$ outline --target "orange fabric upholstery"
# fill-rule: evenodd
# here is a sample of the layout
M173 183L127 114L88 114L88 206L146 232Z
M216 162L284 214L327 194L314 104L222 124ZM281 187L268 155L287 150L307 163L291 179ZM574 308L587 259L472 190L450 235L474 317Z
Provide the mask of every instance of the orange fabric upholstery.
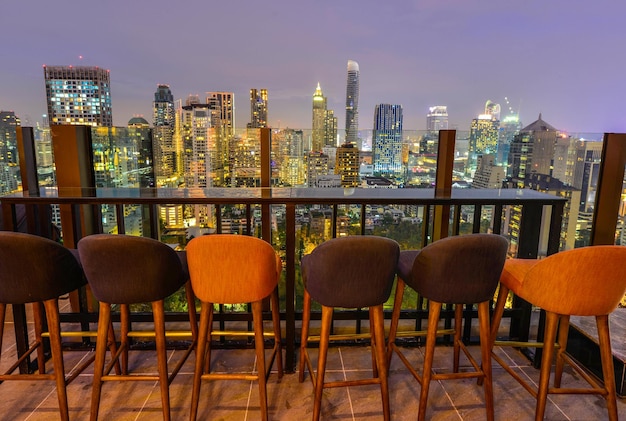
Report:
M626 247L618 246L590 246L558 253L541 260L511 259L507 261L500 281L518 296L535 305L557 314L587 316L608 314L614 310L625 293L626 287Z
M281 262L271 245L260 239L254 237L223 234L218 234L193 238L186 247L189 272L193 290L199 299L206 302L229 304L258 301L270 295L277 285L282 266ZM256 282L248 282L252 278Z

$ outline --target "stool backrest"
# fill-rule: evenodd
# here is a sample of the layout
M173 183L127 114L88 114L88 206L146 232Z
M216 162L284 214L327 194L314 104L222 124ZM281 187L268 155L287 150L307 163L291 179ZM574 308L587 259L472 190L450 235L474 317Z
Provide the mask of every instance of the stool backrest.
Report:
M100 301L112 304L127 304L151 302L165 298L179 289L187 280L180 260L175 251L169 246L155 239L126 235L96 234L82 238L78 244L79 255L90 287L95 298Z
M508 242L504 237L492 234L469 234L444 238L432 243L422 249L413 262L411 287L426 298L443 303L468 304L483 302L492 299L500 277L504 264L508 247Z
M35 235L14 232L0 231L0 302L4 303L21 304L46 300L58 297L74 290L86 284L82 269L76 256L67 248L51 240Z
M608 314L614 310L626 292L626 246L591 246L579 248L557 253L541 260L529 270L523 281L524 296L529 301L542 308L559 314L578 315L582 316Z
M204 302L231 304L257 301L269 296L277 285L282 267L280 259L270 244L258 238L243 235L221 234L216 234L193 238L186 247L189 274L193 290L197 297Z
M313 299L323 305L331 307L359 308L380 305L388 299L395 275L400 252L398 243L391 239L375 236L349 236L329 240L319 245L308 255L303 256L301 263L302 275L307 290Z

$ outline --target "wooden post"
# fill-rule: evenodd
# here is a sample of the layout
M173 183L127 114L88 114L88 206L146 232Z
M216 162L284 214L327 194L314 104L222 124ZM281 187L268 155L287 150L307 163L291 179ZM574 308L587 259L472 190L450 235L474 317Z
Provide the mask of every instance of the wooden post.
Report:
M454 152L455 146L456 130L440 130L438 146L436 175L435 188L435 197L440 198L448 198L451 196L452 182L452 176L454 161ZM450 206L437 205L434 207L433 230L433 241L447 237L449 229Z

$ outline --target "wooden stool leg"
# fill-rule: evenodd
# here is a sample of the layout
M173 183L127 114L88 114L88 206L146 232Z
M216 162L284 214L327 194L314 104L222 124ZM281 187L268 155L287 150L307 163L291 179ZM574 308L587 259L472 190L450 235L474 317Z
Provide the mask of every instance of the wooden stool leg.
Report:
M279 379L283 377L284 370L283 370L282 347L281 331L280 318L279 299L278 294L278 288L275 288L271 295L272 317L273 328L276 353L276 359L278 375Z
M6 304L4 303L0 303L0 359L2 355L2 346L3 340L4 326L6 314Z
M418 421L425 421L429 389L432 373L432 369L436 339L437 328L442 304L431 300L429 303L429 312L425 354L423 371L418 413Z
M36 342L40 344L37 348L37 360L38 370L40 374L46 373L45 363L46 359L44 351L44 345L42 337L42 333L44 329L44 307L43 303L39 302L33 302L32 304L33 318L34 322L35 338Z
M159 300L151 303L152 307L154 322L155 337L159 380L161 396L163 416L164 421L169 421L171 417L169 393L168 367L167 360L166 338L165 333L164 308L164 300Z
M487 418L488 421L494 421L494 405L493 390L492 375L491 352L489 317L489 302L487 301L478 304L479 331L481 352L482 369L484 376L484 385L483 383Z
M369 317L370 335L370 343L372 362L372 368L373 378L378 378L379 374L376 352L377 347L376 344L377 339L374 331L375 327L375 323L373 317L373 312L371 306L368 312Z
M401 278L397 277L396 288L390 328L389 335L387 343L387 365L389 369L391 360L393 353L393 347L395 342L401 309L403 297L405 286L405 282Z
M455 322L454 326L455 331L453 345L453 372L457 374L459 369L460 351L460 344L462 331L463 313L464 304L455 304Z
M198 340L196 346L196 362L194 372L192 391L192 399L190 415L190 421L196 421L199 402L199 396L203 372L204 372L206 349L209 345L208 340L209 327L211 319L211 315L213 307L211 303L202 302L201 307L200 322L198 336Z
M122 363L122 373L127 376L128 372L128 356L130 344L128 334L130 330L130 312L128 304L120 304L120 320L121 324L120 335L120 341L122 349L121 357Z
M606 399L609 418L610 421L618 421L618 413L616 399L616 393L615 376L613 364L613 358L611 348L609 328L608 315L602 315L600 316L596 316L596 323L598 331L603 374L604 386L607 391Z
M546 407L550 376L552 359L553 359L557 328L558 327L559 315L555 313L546 311L546 322L544 338L544 345L540 371L539 387L537 394L537 400L535 418L536 421L542 421L544 416Z
M101 397L102 382L101 378L103 374L106 354L108 333L110 322L111 308L110 304L100 302L99 307L98 332L97 333L94 368L94 376L92 386L92 392L90 416L90 421L96 421L98 417L100 397Z
M569 322L570 318L569 315L561 315L560 319L558 335L558 340L559 348L556 352L555 376L554 379L554 387L559 388L561 385L562 374L564 369L565 362L562 356L566 351L569 329Z
M266 380L265 351L263 333L263 322L262 309L263 305L262 301L256 301L252 303L252 307L255 341L255 346L257 361L257 369L259 388L259 392L261 411L261 416L262 420L267 421L268 417L267 396Z
M372 337L375 337L376 357L378 368L378 373L380 378L384 420L388 421L390 418L389 391L388 384L388 375L387 358L384 339L384 318L382 305L378 305L370 308L370 317L373 321L372 333Z
M304 293L303 302L302 321L300 355L298 372L299 376L299 381L301 384L304 380L304 372L306 368L306 348L308 344L308 339L310 319L311 303L311 298L308 292L305 289ZM313 377L315 373L309 373Z
M492 317L491 326L491 332L490 345L492 349L494 345L493 345L497 338L497 335L502 317L503 317L504 309L509 292L509 288L505 285L501 283L499 286L498 296Z
M319 421L321 410L321 402L323 393L325 372L331 327L333 312L333 307L322 306L322 312L321 329L319 347L319 352L316 377L315 386L313 421Z
M195 298L190 281L187 281L185 285L185 290L188 307L188 312L193 341L197 341L198 333L197 314L195 304Z
M44 302L48 324L48 329L50 333L50 338L51 350L57 390L61 419L65 421L69 420L69 413L66 388L65 373L61 342L58 303L57 298Z

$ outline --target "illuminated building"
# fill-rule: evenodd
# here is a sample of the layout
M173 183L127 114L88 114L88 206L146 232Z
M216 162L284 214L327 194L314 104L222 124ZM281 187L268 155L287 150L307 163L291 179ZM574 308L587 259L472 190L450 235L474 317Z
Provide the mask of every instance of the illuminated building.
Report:
M168 85L158 85L157 90L154 95L153 108L154 171L157 178L157 183L160 187L174 184L179 172L177 154L179 150L175 141L175 117L174 98Z
M248 128L264 128L268 127L268 94L267 89L262 89L258 90L254 88L250 90L251 121L248 125Z
M498 143L499 121L491 114L482 114L471 121L468 149L468 164L465 172L471 173L476 167L477 161L477 157L482 154L496 154Z
M374 157L373 162L375 175L383 176L402 177L402 131L403 117L401 105L383 104L379 104L375 106L372 142Z
M11 111L0 111L0 194L12 192L17 190L20 177L17 153L17 133L16 131L20 124L19 118Z
M65 124L99 126L112 127L112 116L110 86L110 76L109 71L98 67L76 66L43 66L46 90L48 117L51 125Z
M307 187L318 187L318 179L322 176L327 176L329 171L329 156L321 152L311 151L305 157L306 161L307 177Z
M359 153L358 147L351 143L345 143L337 148L336 162L335 169L335 173L341 176L341 187L356 187L360 185L359 166L360 168Z
M448 117L447 106L433 106L429 108L429 112L427 115L426 124L427 122L427 130L430 132L437 132L440 130L448 130Z
M312 128L311 151L316 152L320 152L325 147L336 147L337 127L337 119L334 115L333 110L327 110L327 98L324 96L319 83L313 96L312 111L313 109L312 122Z
M358 62L349 59L347 66L347 77L346 100L346 108L345 127L346 135L345 142L356 145L358 147L358 111L359 89L359 76L360 74Z

